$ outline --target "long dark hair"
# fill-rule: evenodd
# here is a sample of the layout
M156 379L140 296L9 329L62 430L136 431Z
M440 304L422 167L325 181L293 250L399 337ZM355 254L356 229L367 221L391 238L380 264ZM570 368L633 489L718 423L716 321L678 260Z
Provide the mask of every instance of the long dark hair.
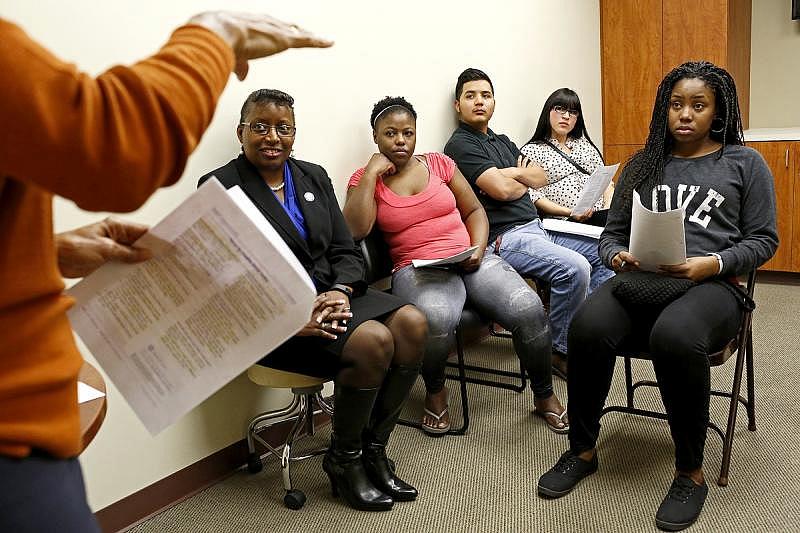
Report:
M718 157L722 157L726 145L744 145L740 110L735 83L731 75L724 69L706 61L684 63L668 73L659 85L652 115L649 132L645 147L633 155L626 164L620 178L620 192L624 209L630 208L633 190L649 191L662 181L664 164L671 151L674 141L668 127L668 113L671 94L676 82L685 79L700 79L714 92L716 116L712 124L710 138L722 144Z
M583 137L600 153L600 151L591 139L586 128L580 100L576 92L568 88L560 88L553 92L547 99L544 104L535 130L532 137L526 144L535 143L542 143L546 142L550 139L551 127L549 116L550 112L554 107L559 105L569 109L576 109L579 113L575 126L568 134L568 138L575 139Z

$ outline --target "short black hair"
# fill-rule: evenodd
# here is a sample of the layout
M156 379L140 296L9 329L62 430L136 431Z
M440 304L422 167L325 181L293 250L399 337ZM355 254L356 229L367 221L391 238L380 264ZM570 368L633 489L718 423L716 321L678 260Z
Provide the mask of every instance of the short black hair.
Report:
M282 91L274 89L258 89L250 94L242 105L240 116L240 123L245 122L246 117L252 107L257 104L268 103L272 103L278 106L285 106L293 110L294 100L292 96Z
M471 81L475 81L484 80L488 82L493 93L494 92L493 85L488 75L484 72L475 68L467 68L459 75L457 81L455 89L455 100L459 100L464 84Z
M376 103L373 107L370 117L370 124L374 130L377 117L387 109L391 107L398 107L402 108L416 120L417 114L412 105L403 97L394 97L386 96L385 98Z

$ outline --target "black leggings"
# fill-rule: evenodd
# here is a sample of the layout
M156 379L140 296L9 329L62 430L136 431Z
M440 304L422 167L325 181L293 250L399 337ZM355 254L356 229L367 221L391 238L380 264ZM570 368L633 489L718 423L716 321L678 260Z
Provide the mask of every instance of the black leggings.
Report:
M600 416L610 388L618 348L648 351L651 356L675 447L676 468L681 471L691 471L701 467L709 415L710 369L707 355L722 348L737 332L742 316L742 310L730 290L716 283L704 283L694 287L658 314L647 316L627 310L611 292L611 283L607 282L592 293L575 315L568 335L570 444L572 452L579 453L595 447L600 428Z

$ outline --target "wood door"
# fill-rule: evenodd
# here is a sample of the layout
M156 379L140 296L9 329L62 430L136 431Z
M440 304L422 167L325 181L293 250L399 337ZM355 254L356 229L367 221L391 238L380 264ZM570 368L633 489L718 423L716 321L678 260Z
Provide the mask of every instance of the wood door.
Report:
M603 137L606 145L635 145L644 143L648 133L651 114L657 88L662 78L661 54L662 48L661 0L600 0L601 33L601 58L603 113Z
M751 0L668 0L663 2L662 12L663 24L662 68L664 76L675 67L687 61L706 60L722 67L729 71L736 83L744 130L749 127L750 64L751 36Z
M663 39L662 62L663 74L667 73L675 67L687 61L698 60L705 60L727 68L728 9L727 8L728 0L665 0L662 7L663 25Z
M793 174L796 158L797 147L799 143L774 141L776 142L753 142L747 144L760 152L771 170L774 178L776 194L777 220L778 234L780 243L776 253L771 260L761 267L762 270L787 271L800 271L799 269L793 267L793 219L800 220L794 212L795 182ZM799 260L800 256L795 255Z
M643 148L643 145L605 145L604 156L604 160L607 165L612 165L620 162L620 166L613 179L615 183L616 183L624 166L627 161L634 153Z
M794 197L800 204L800 142L793 142L791 149L790 156L792 167L792 171L790 176L794 193ZM794 208L792 213L793 221L792 229L798 226L798 236L792 235L791 247L792 251L791 272L800 272L800 210Z

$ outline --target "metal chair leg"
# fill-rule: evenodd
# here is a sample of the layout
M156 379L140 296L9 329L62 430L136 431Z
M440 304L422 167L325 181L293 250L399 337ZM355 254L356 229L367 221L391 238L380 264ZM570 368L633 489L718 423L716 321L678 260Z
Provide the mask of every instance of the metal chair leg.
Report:
M256 440L276 456L278 451L258 435L259 431L288 419L295 415L300 405L300 401L299 397L295 395L289 405L282 409L277 410L265 413L254 418L249 423L246 432L246 437L248 449L248 462L247 464L249 473L256 473L262 470L263 466L260 454L256 452L255 444Z
M634 407L634 393L635 389L633 385L632 376L632 365L630 357L624 357L625 372L626 386L626 404L628 408L633 409Z
M738 399L741 386L742 375L744 370L746 353L749 340L750 323L751 317L747 316L745 319L746 323L742 329L739 341L740 350L737 350L737 355L732 388L731 392L732 396L725 435L722 463L718 483L719 486L727 486L731 455L735 429L735 425L738 409Z
M292 490L291 474L290 470L292 446L296 437L300 434L304 426L309 413L307 397L304 395L298 395L300 405L300 409L298 417L289 433L281 454L281 467L284 487L287 492Z
M749 431L756 431L755 404L754 373L753 348L752 339L752 331L749 329L746 350L746 356L747 386L747 401L748 427Z

